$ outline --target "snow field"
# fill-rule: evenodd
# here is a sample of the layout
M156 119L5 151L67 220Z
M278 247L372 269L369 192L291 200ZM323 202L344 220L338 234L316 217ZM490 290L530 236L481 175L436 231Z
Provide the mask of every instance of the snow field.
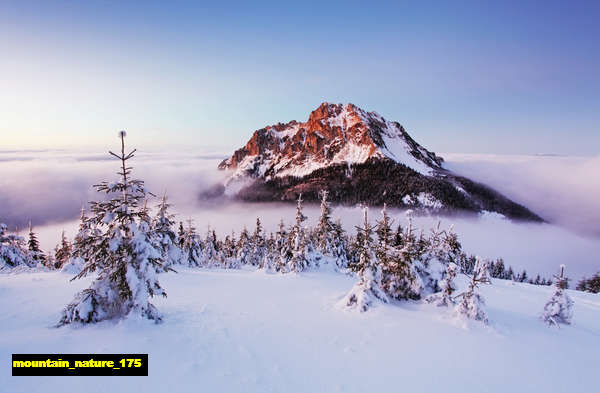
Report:
M192 269L178 268L179 273L160 274L160 280L169 295L167 299L155 298L152 303L163 313L164 323L158 324L132 316L120 322L106 321L90 326L53 328L63 308L77 291L89 286L90 278L69 282L71 274L55 273L0 274L0 353L8 364L11 353L149 353L149 377L11 377L9 367L3 367L0 376L0 392L162 392L535 392L592 392L597 388L595 365L600 344L600 295L568 291L575 303L573 325L549 328L538 319L554 288L493 279L493 285L481 285L491 326L472 321L457 320L449 311L421 302L394 302L378 305L365 313L342 311L336 305L355 283L356 278L333 272L316 272L280 275L251 270ZM460 274L456 281L460 293L465 287L468 279Z

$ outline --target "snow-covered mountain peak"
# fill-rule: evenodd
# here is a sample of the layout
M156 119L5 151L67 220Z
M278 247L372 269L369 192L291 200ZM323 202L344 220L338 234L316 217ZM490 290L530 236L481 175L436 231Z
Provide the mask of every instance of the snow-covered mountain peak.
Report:
M310 114L305 122L292 121L265 127L254 132L247 144L233 153L231 157L221 162L218 168L230 171L224 183L220 183L201 197L210 198L223 194L246 201L295 201L301 193L306 201L318 201L321 190L328 190L332 201L345 204L389 205L414 209L445 211L495 212L511 218L538 221L543 221L539 216L488 187L452 172L442 167L443 159L417 143L398 122L387 120L376 112L368 112L351 103L335 104L324 102Z
M343 104L333 104L324 102L310 114L306 122L292 121L284 124L280 123L257 130L245 146L234 153L232 157L222 162L220 169L233 169L232 179L247 177L255 178L260 177L269 178L290 176L303 177L321 168L336 164L356 164L363 163L372 157L387 158L404 165L424 175L429 175L441 169L442 159L433 153L428 151L413 140L399 123L388 121L375 112L368 112L351 103Z

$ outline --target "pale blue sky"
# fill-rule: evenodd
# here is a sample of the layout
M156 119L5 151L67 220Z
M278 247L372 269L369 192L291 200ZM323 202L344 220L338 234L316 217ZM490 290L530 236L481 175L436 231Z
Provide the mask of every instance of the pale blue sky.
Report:
M147 149L184 147L197 149L216 148L226 151L244 144L253 130L279 121L302 120L323 101L351 102L403 124L417 141L437 152L600 154L600 7L598 2L506 1L491 5L486 2L351 2L229 2L209 3L173 1L148 2L5 1L0 3L0 129L4 148L89 147L103 151L114 143L117 129L128 129L132 144Z

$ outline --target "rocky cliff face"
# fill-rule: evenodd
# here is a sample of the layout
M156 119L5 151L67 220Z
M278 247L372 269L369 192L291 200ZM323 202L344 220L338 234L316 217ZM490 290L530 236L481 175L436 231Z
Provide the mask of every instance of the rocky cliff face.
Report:
M266 127L256 131L246 145L220 164L220 169L234 169L234 178L249 176L266 178L292 176L301 177L309 174L318 169L341 163L350 164L362 163L371 158L388 158L408 166L420 173L427 175L441 168L442 159L425 149L413 140L399 123L387 121L375 112L367 112L351 104L334 104L324 103L311 113L307 122L301 123L295 121Z
M443 167L443 159L415 142L399 123L388 121L375 112L367 112L351 104L336 104L324 103L311 113L307 121L302 123L294 121L285 124L281 123L255 131L246 145L218 165L220 169L231 172L219 191L238 199L258 201L277 200L294 200L300 192L306 200L317 199L320 189L328 189L332 199L342 203L363 203L379 205L385 202L389 205L440 211L492 211L517 219L541 220L538 216L488 187L452 173Z

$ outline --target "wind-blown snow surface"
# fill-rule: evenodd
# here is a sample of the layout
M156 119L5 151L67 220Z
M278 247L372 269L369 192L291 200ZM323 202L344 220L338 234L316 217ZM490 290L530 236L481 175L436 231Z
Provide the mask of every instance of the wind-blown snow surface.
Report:
M341 274L321 272L281 275L250 271L200 270L183 269L179 273L161 275L160 279L169 294L168 299L155 299L155 304L165 315L164 323L159 325L133 318L118 322L104 322L94 326L53 328L61 309L76 292L89 284L89 279L68 283L71 276L63 273L37 273L0 276L0 354L8 365L11 353L149 353L149 377L10 377L10 367L2 367L0 391L13 393L58 392L338 392L591 392L597 389L596 360L600 345L600 295L568 291L575 303L573 324L559 329L546 326L537 318L553 288L497 280L482 289L491 325L456 320L442 309L422 303L412 302L381 305L363 314L340 310L335 305L352 286L356 279ZM459 290L466 285L465 277L459 277Z

